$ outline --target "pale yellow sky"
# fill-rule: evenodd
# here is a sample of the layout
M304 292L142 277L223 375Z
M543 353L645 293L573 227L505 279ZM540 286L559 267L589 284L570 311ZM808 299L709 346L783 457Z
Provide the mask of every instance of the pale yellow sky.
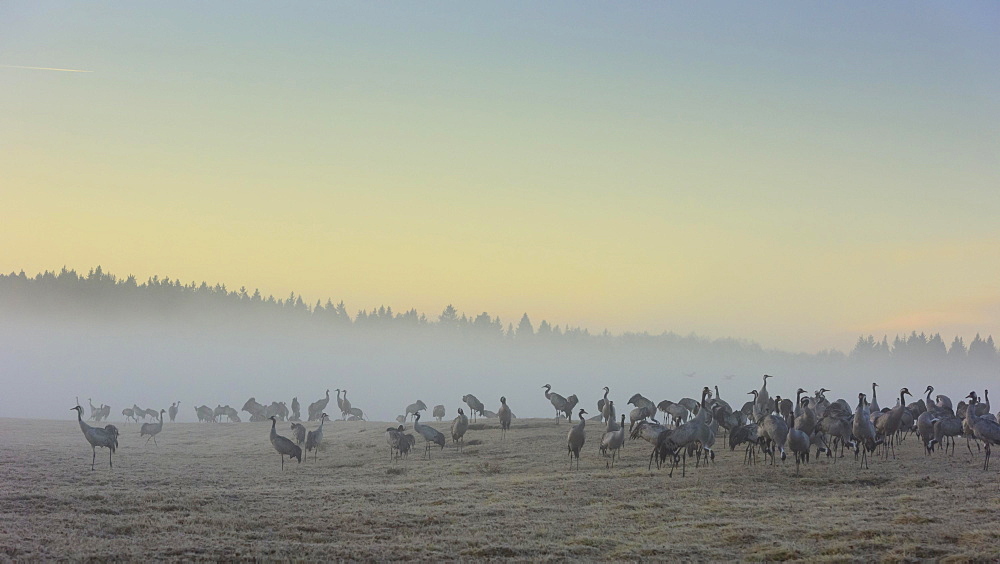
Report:
M861 333L999 333L998 140L997 8L987 4L969 8L882 6L876 12L768 5L748 11L737 4L725 19L696 7L641 5L625 12L598 5L573 9L568 14L537 6L455 7L438 14L391 6L319 6L294 14L266 4L250 4L238 19L218 7L195 15L173 6L136 6L113 13L29 3L0 7L0 131L0 269L7 271L102 267L117 275L160 276L246 287L283 297L293 290L309 300L344 300L352 312L384 305L436 315L449 303L471 316L486 311L514 324L527 311L533 321L614 331L669 331L751 339L767 347L810 352L830 347L846 350ZM10 66L86 69L91 73L66 73Z

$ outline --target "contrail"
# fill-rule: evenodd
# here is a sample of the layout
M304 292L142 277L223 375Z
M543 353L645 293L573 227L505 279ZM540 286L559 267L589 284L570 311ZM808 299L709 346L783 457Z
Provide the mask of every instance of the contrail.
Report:
M38 70L59 71L64 72L71 72L88 73L95 72L88 70L70 69L56 68L40 67L28 66L6 65L0 65L0 67L5 68L23 69Z

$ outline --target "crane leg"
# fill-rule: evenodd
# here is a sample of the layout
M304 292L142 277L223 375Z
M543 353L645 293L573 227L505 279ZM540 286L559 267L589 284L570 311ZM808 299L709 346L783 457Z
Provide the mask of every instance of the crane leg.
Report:
M96 447L94 447L92 446L93 455L92 460L92 472L94 469L94 467L96 459Z

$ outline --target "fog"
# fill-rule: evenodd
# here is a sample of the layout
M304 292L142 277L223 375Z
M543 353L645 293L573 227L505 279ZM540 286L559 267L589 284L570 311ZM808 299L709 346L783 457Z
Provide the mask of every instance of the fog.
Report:
M795 354L763 349L752 342L665 334L592 335L582 330L534 326L527 315L518 325L486 316L468 317L447 308L437 316L374 310L369 314L337 317L333 306L309 308L293 296L285 303L202 286L202 294L192 287L130 284L92 275L57 282L63 277L3 277L0 281L0 367L6 387L0 398L0 416L69 419L77 397L89 413L88 399L111 406L112 420L121 420L121 409L134 405L158 410L180 400L179 421L196 421L194 406L230 405L238 410L250 396L265 405L298 397L304 419L309 405L331 390L330 417L339 418L332 390L347 389L353 406L363 409L368 419L391 421L418 398L430 408L444 403L448 419L453 418L464 394L474 394L495 412L502 394L518 417L551 417L554 413L541 388L546 383L563 396L578 395L581 406L593 413L606 385L621 412L631 394L638 392L655 401L699 396L702 386L719 386L721 397L737 407L749 398L747 391L759 388L764 372L776 376L767 383L772 395L792 396L800 385L811 392L821 386L833 390L826 395L856 403L858 392L870 393L873 380L879 383L879 404L891 407L901 385L918 394L929 384L956 401L973 389L982 391L996 373L997 363L992 341L979 340L958 356L944 347L939 336L911 335L893 343L861 342L854 351Z

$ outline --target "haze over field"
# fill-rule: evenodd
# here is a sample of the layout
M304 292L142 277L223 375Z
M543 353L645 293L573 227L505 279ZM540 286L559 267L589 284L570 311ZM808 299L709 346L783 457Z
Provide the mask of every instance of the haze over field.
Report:
M540 352L414 336L349 337L228 322L162 318L160 312L126 322L78 312L56 323L32 309L4 316L1 369L26 385L0 398L2 414L68 417L64 398L37 413L54 385L91 393L116 407L146 398L160 404L182 386L198 386L206 403L244 401L248 396L313 401L328 386L353 387L365 407L376 410L375 381L410 401L422 396L423 379L463 394L471 381L493 402L513 384L530 391L532 415L546 407L538 386L547 382L587 398L608 381L695 396L705 377L733 383L729 397L745 394L765 370L861 385L877 370L848 364L859 336L920 337L936 355L960 336L964 346L1000 331L1000 192L1000 59L1000 6L994 3L801 5L793 2L617 5L573 2L478 4L242 3L238 6L183 3L99 6L35 1L0 5L0 273L102 269L142 283L154 276L303 299L305 305L345 302L350 317L382 307L424 315L433 324L447 305L472 320L484 312L507 328L522 319L614 337L541 347ZM912 360L883 374L887 384L931 374L985 378L989 371ZM375 413L389 418L399 412L395 404Z

